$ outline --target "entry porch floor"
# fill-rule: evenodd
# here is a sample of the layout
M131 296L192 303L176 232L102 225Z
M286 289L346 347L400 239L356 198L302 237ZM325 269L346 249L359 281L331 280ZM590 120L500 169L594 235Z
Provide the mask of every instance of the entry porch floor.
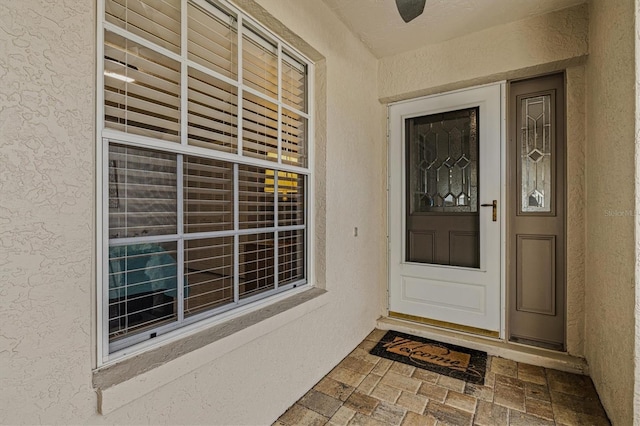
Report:
M279 426L326 425L525 425L610 425L590 377L517 362L489 355L484 387L369 354L374 346L387 331L376 329L326 376L280 417L273 425Z

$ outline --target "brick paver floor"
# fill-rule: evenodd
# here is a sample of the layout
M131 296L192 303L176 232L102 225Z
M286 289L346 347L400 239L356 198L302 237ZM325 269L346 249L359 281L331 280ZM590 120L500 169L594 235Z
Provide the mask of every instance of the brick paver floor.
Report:
M496 357L489 357L484 387L372 355L368 352L387 331L374 330L358 347L275 422L275 426L330 425L560 425L610 425L590 377L553 370Z

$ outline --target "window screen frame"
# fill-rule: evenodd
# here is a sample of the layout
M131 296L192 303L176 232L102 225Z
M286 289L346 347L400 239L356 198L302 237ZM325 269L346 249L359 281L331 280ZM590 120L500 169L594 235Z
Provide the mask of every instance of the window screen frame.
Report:
M108 22L105 13L105 0L98 0L97 14L96 119L96 270L97 366L101 367L168 341L176 340L198 329L215 324L305 290L315 284L313 243L314 239L314 90L315 68L311 60L239 8L225 0L181 0L181 50L176 54ZM273 227L266 228L238 229L232 231L205 233L211 236L233 235L236 241L234 252L238 263L238 235L274 232L274 239L278 240L278 233L301 229L304 237L303 280L289 283L272 291L250 297L236 303L205 311L185 319L183 309L179 309L178 321L154 328L157 337L149 338L148 333L134 334L114 344L109 342L108 282L109 260L109 144L124 145L133 148L145 148L174 154L181 159L188 155L233 163L235 171L242 165L261 167L272 170L276 181L279 173L294 173L304 177L304 225L279 226L277 216ZM110 31L180 62L180 142L173 142L105 127L104 38L105 31ZM188 59L187 44L188 35L187 6L188 2L220 16L227 14L234 17L237 31L237 74L235 80L209 69L208 75L235 86L237 90L236 153L188 145L188 68L201 71L205 67ZM243 151L242 97L245 92L276 105L278 114L278 136L277 157L274 161L245 155ZM244 26L275 43L277 48L278 98L272 98L244 84L242 66ZM303 117L306 121L306 166L297 166L287 160L287 153L282 149L284 140L283 123L285 112ZM293 59L306 67L304 111L295 108L283 98L282 70L284 61ZM177 254L178 275L184 274L184 235L179 228L177 234L152 237L143 237L144 241L176 241L178 246ZM238 173L233 178L234 195L234 216L238 216ZM178 192L182 193L183 185L182 163L179 159L177 184ZM183 216L183 199L181 193L177 201L178 227ZM178 278L178 306L182 300L183 279ZM123 244L141 241L133 237L124 239ZM274 264L278 265L278 249L274 248ZM277 214L278 196L274 191L275 209ZM234 270L234 281L237 286L238 269ZM198 233L193 239L207 237ZM276 265L275 280L278 276Z

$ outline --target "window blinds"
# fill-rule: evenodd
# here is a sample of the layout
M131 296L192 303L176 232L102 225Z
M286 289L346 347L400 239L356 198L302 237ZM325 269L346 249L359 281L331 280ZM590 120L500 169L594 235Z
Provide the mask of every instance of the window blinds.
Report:
M222 0L105 0L104 31L103 125L108 136L103 178L108 179L108 194L104 194L108 232L104 278L108 296L104 301L107 345L110 353L303 283L306 279L308 148L309 120L307 86L307 64L281 42Z

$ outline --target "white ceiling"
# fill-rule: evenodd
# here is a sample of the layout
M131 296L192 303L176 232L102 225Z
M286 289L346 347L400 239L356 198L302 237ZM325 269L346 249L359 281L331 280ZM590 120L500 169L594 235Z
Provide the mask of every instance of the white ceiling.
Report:
M424 45L437 43L494 26L561 9L582 3L587 0L428 0L423 14L409 23L404 23L396 9L395 0L323 0L351 30L371 51L378 58L416 49Z

